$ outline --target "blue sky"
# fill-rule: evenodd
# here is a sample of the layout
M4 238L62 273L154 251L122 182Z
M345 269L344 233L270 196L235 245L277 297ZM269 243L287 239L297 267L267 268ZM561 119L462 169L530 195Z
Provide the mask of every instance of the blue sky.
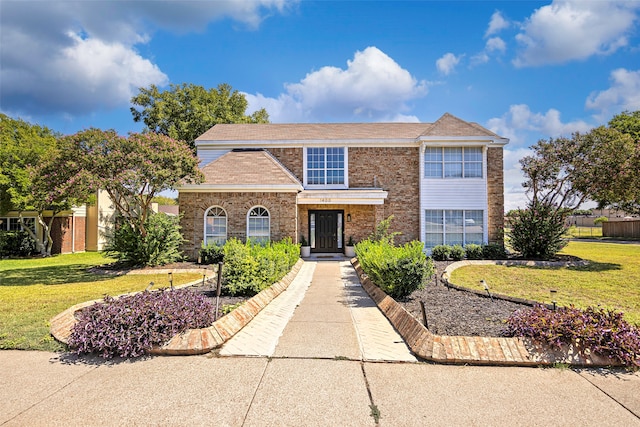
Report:
M129 100L141 86L190 83L210 88L224 82L247 95L251 110L266 107L272 122L435 121L445 112L482 125L511 140L505 155L505 184L506 210L524 205L518 161L538 139L567 135L606 123L615 113L640 109L640 1L339 1L262 0L258 1L27 1L0 0L0 112L70 134L89 127L113 128L123 134L142 129L131 119Z

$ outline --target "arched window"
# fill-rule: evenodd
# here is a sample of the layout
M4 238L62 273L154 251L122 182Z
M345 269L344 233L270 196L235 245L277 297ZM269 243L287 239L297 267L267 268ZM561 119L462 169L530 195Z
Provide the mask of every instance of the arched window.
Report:
M210 244L223 245L227 239L227 216L226 212L223 208L216 206L209 208L205 213L205 220L204 243L206 245Z
M258 206L251 209L248 214L247 223L247 238L256 243L267 243L270 239L270 216L268 211L266 208Z

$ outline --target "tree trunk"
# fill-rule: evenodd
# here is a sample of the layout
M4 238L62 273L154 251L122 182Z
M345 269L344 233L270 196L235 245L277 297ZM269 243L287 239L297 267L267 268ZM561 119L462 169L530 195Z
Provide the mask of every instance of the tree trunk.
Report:
M36 247L39 252L43 255L45 255L46 251L45 245L44 244L37 236L34 232L34 231L27 227L25 227L23 218L22 213L22 211L19 212L19 217L20 223L23 229L26 230L30 237L33 238L36 243ZM38 219L40 223L40 213L38 213Z

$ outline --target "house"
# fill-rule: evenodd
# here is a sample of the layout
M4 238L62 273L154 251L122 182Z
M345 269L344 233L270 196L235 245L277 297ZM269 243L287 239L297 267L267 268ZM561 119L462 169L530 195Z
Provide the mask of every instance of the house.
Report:
M107 193L103 191L98 191L95 202L89 205L83 205L57 214L52 224L51 235L54 242L52 249L52 254L68 253L103 250L106 243L106 236L111 226L115 210ZM24 226L29 227L40 241L44 240L44 229L38 222L36 212L23 212ZM19 212L11 211L0 217L0 230L18 230L22 229L19 218ZM43 220L48 223L54 212L44 211Z
M271 124L217 124L195 140L205 180L202 184L181 186L178 190L183 235L186 240L185 253L195 257L202 243L222 243L231 236L254 241L277 240L288 237L298 242L302 235L310 242L312 253L344 252L345 243L351 236L358 241L370 235L381 220L394 215L392 230L402 232L395 241L402 243L416 239L423 241L427 250L438 244L458 244L502 242L504 201L503 190L503 147L509 141L475 123L467 122L447 113L433 123Z

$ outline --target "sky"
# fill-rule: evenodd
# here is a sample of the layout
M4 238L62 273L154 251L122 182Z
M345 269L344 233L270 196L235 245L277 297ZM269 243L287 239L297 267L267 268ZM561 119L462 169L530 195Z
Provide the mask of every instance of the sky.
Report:
M248 113L265 107L273 123L314 122L433 122L447 112L467 121L475 122L511 140L505 148L505 211L525 205L519 161L539 139L556 138L606 124L616 113L640 109L640 1L305 1L286 0L218 1L60 1L0 0L0 112L68 135L92 127L116 130L123 135L143 130L141 124L132 122L130 99L142 87L189 83L211 88L225 82L244 94L249 102Z

